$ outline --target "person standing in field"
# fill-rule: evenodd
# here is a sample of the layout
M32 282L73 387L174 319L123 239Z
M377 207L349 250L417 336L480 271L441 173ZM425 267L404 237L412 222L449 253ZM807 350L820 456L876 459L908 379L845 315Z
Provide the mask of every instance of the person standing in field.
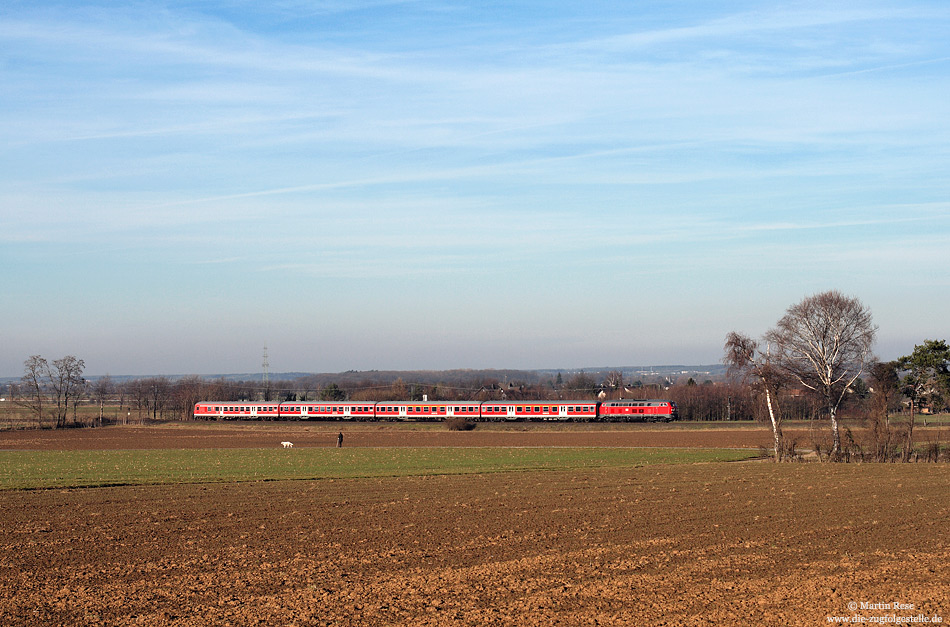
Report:
M342 447L343 443L343 439L344 437L342 432L340 432L337 437L337 447Z

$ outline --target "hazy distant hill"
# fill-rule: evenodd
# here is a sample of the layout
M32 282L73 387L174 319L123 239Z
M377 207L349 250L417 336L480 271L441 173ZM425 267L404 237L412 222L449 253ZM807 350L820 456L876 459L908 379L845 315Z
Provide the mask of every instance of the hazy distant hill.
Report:
M477 379L493 379L503 382L521 381L528 383L555 377L560 374L564 377L583 372L600 381L610 372L621 372L625 381L650 380L661 378L673 380L683 377L693 377L697 382L723 377L726 368L721 364L707 365L618 366L578 368L559 368L528 370L504 369L471 369L387 371L375 370L328 373L287 372L269 373L269 381L293 381L305 379L312 383L323 384L333 382L343 385L369 380L388 384L400 378L407 382L426 383L446 382ZM258 381L263 378L262 372L249 373L209 374L197 375L204 380ZM196 375L110 375L111 380L119 383L139 379L155 377L165 377L172 381ZM0 383L8 384L19 382L19 377L0 378ZM89 381L99 380L103 375L86 375Z

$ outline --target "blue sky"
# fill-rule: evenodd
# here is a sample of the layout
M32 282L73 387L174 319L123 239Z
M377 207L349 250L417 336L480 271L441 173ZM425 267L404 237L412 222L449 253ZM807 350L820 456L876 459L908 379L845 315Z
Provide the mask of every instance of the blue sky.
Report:
M29 355L84 358L87 374L258 372L266 344L272 371L579 367L717 362L729 330L760 335L803 297L832 288L861 299L874 312L882 358L906 354L925 339L950 336L950 5L945 2L680 2L222 1L54 2L6 0L0 14L0 376L19 376Z

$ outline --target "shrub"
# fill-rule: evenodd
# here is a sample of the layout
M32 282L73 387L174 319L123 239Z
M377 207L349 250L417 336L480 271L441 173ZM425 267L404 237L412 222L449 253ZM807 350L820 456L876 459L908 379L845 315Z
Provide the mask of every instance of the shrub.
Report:
M446 425L450 431L467 431L475 429L476 423L473 421L468 420L462 417L453 417L446 420Z

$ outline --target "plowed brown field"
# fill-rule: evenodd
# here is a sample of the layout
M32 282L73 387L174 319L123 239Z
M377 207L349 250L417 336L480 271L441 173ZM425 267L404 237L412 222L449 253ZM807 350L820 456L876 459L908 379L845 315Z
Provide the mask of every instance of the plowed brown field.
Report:
M0 625L749 625L818 625L838 616L885 622L950 620L950 468L943 464L833 465L744 462L593 470L426 477L0 492ZM274 426L273 430L153 429L156 438L135 429L98 430L99 448L145 448L152 446L210 448L228 446L272 445L289 434L298 446L329 446L335 432ZM490 434L367 430L348 431L346 445L439 445L440 439ZM90 448L91 431L0 433L2 448ZM722 446L729 437L733 446L757 446L766 442L744 442L737 431L640 431L703 438L705 446ZM513 445L534 432L502 432L497 445ZM601 434L574 433L569 445L590 446ZM625 440L612 432L602 445L623 446ZM546 432L543 445L560 445L558 433Z

